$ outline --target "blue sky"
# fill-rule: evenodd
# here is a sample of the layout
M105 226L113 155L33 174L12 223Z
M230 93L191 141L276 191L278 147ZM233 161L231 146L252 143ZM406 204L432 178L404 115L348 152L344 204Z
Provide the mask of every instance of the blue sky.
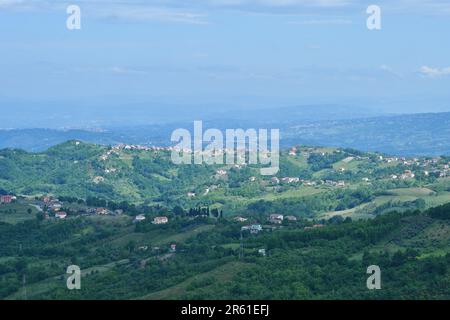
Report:
M437 0L405 1L309 0L198 0L120 1L106 0L64 1L0 0L0 105L7 106L19 102L40 104L50 100L61 101L61 109L78 101L92 101L105 105L133 101L147 102L156 106L160 102L186 105L279 106L328 103L376 106L402 112L450 110L450 44L448 40L450 28L450 2ZM382 31L369 31L366 27L366 9L369 4L378 4L382 10ZM82 14L82 30L66 30L66 7L70 4L80 5Z

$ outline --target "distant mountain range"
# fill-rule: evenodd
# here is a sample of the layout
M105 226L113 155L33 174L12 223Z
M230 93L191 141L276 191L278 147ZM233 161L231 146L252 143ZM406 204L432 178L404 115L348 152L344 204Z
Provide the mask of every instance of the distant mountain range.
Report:
M450 113L432 113L397 115L380 115L364 112L360 113L352 112L341 113L339 109L328 109L328 112L316 110L317 114L310 110L306 112L293 108L287 108L276 111L270 109L253 119L251 111L243 111L239 116L234 115L219 117L217 113L204 122L204 128L218 128L222 130L229 128L279 128L281 133L281 144L285 147L300 144L305 145L347 147L368 151L377 151L395 155L411 156L416 155L450 155ZM0 130L0 148L17 148L29 151L40 151L68 140L78 139L83 141L101 144L113 144L124 143L150 145L167 146L171 144L170 140L171 132L177 128L184 128L192 130L193 125L192 121L196 119L195 114L189 119L175 121L163 124L143 125L129 125L123 121L123 126L112 126L99 130L63 129L18 129Z
M351 147L366 151L377 151L389 154L409 156L444 155L450 155L450 113L427 113L419 114L388 116L347 120L325 121L295 125L286 129L283 139L284 144L332 145L342 147Z
M191 122L195 120L210 121L244 121L254 123L285 123L294 119L304 121L342 119L348 119L378 116L386 113L369 108L354 107L345 105L328 104L318 105L304 105L284 107L257 107L249 105L239 106L231 106L220 103L214 103L206 105L196 105L182 104L178 105L162 103L128 103L124 102L105 106L99 102L61 103L49 102L44 105L40 103L5 103L0 100L0 105L8 109L0 119L0 129L21 129L36 128L65 129L89 129L128 127Z

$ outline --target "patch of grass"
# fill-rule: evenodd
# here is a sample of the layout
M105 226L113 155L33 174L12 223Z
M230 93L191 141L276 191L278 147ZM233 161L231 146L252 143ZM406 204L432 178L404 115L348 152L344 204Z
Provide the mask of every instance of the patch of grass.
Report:
M205 284L207 286L212 283L223 282L221 283L231 280L235 274L241 271L251 264L239 262L229 262L217 268L205 273L193 276L182 282L176 285L163 290L152 293L138 299L149 300L175 300L181 298L185 294L186 294L190 286L194 284L197 285Z
M401 196L409 196L418 197L429 196L434 194L436 193L432 190L428 188L400 188L398 189L393 189L388 191L392 192L394 195Z
M3 222L11 224L17 224L27 220L30 220L35 218L38 211L35 207L28 205L24 205L17 203L13 203L9 204L0 204L0 222ZM28 210L32 210L29 214Z
M155 239L155 244L159 245L171 242L176 242L178 243L183 242L190 238L195 236L200 233L209 231L214 228L214 225L202 225L200 226L192 229L188 231L171 235L167 236L163 236L158 239Z

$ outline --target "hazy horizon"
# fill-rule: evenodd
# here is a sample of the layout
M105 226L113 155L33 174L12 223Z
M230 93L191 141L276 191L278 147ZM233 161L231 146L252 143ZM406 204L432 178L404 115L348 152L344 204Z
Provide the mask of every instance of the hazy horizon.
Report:
M450 45L441 38L441 30L450 30L450 5L438 0L422 1L377 1L382 10L382 30L368 30L366 26L368 1L341 0L293 1L159 1L155 0L118 2L108 0L64 1L54 2L22 0L0 0L0 108L8 110L7 116L27 122L27 118L36 117L36 127L43 127L39 113L52 113L50 118L57 122L65 122L68 114L78 121L63 127L79 127L81 123L92 118L79 118L80 109L108 109L130 110L133 105L145 105L151 113L170 108L193 110L206 117L213 111L227 112L238 109L280 108L310 105L334 105L373 110L380 113L408 113L450 111L448 88L450 84ZM68 30L66 26L68 4L78 4L81 10L81 30ZM9 122L4 119L0 123L1 128L20 127L20 120ZM106 112L102 121L110 122Z

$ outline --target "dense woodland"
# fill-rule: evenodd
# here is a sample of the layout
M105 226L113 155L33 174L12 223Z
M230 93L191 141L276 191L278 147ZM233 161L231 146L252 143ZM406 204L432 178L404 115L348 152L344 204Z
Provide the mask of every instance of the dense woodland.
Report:
M23 279L26 279L28 298L53 299L277 299L450 299L450 254L444 252L449 248L450 204L421 212L417 211L393 212L365 221L353 221L349 219L328 221L322 228L304 229L312 223L304 219L289 223L272 230L268 229L256 235L245 233L243 237L243 249L239 246L241 224L224 218L190 218L174 215L173 222L159 227L148 222L135 224L125 217L118 220L87 217L55 222L32 220L15 225L0 223L0 298L24 299ZM69 291L65 285L65 267L75 263L84 270L81 290ZM366 289L366 267L378 264L382 270L382 289L373 291ZM174 241L178 246L176 253L168 253L168 245ZM257 253L260 248L266 249L266 257ZM149 250L142 250L143 245L149 245ZM187 235L184 239L175 235Z

